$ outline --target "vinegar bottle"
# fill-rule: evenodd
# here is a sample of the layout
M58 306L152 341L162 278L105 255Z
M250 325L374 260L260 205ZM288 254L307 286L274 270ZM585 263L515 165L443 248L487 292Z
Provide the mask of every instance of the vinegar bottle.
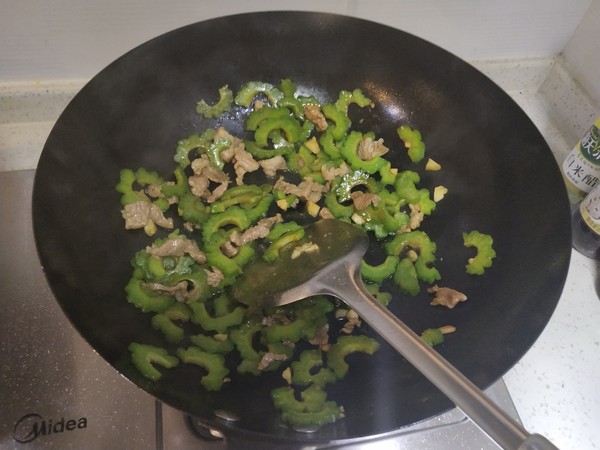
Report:
M566 184L570 203L574 206L581 201L592 189L600 180L600 117L598 117L592 126L566 157L563 162L562 167L563 176Z
M572 231L573 247L578 251L589 258L600 259L600 183L590 192L580 204L572 212Z

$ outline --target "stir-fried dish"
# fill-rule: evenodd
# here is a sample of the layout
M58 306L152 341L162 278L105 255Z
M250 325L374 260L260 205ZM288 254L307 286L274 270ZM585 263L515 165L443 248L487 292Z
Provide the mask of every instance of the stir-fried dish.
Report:
M117 186L126 230L142 230L152 239L132 257L133 274L125 289L128 302L151 316L152 326L164 336L164 347L133 341L129 347L133 363L145 377L157 381L165 371L182 364L198 366L198 382L207 390L226 389L236 376L260 376L263 372L280 371L281 385L272 391L273 407L280 411L282 421L297 429L318 427L344 417L344 407L327 397L327 385L341 381L351 368L344 358L351 353L374 354L380 343L361 332L361 318L340 301L320 295L284 307L256 310L236 301L230 292L245 267L257 258L274 263L284 251L319 251L303 240L305 224L320 218L343 220L368 231L386 252L383 261L362 261L361 275L373 296L386 306L393 296L381 287L389 279L398 290L412 297L425 289L433 295L431 304L453 308L468 298L463 292L436 284L442 277L436 266L436 247L423 226L444 196L453 194L441 184L431 190L420 186L419 170L444 172L440 163L426 157L426 146L420 132L407 124L397 124L397 142L385 142L373 132L362 132L353 127L353 111L371 112L375 106L362 90L341 91L335 101L326 104L313 96L301 95L292 81L284 79L276 86L266 82L248 82L235 93L223 85L216 102L198 101L196 111L204 117L217 120L232 113L243 118L243 136L238 136L221 126L205 129L180 140L175 147L173 173L165 175L143 168L122 170ZM464 263L468 274L483 274L495 256L492 237L474 230L463 230L464 245L475 249L472 257ZM440 344L455 328L449 325L422 331L422 338L431 345ZM405 150L415 170L394 167L386 155Z

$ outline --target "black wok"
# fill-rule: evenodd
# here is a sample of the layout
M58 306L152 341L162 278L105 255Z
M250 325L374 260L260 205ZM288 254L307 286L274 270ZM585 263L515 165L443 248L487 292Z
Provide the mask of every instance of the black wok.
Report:
M170 371L156 384L141 377L130 362L127 346L132 340L164 345L147 317L126 302L123 289L131 274L130 257L150 242L144 234L125 232L114 187L120 169L144 167L168 176L173 170L172 154L178 139L216 124L194 113L196 100L216 98L217 89L226 83L235 90L248 80L278 81L290 77L304 94L314 94L324 101L333 99L341 89L361 88L376 104L375 114L360 125L393 143L396 127L405 122L421 130L431 157L442 164L443 171L423 175L422 184L429 188L442 183L450 191L426 225L426 230L438 244L438 267L443 277L442 283L464 291L471 299L452 310L429 307L429 295L425 292L413 298L395 293L391 309L416 331L452 323L458 329L438 351L482 389L491 385L513 366L533 344L551 316L563 288L570 257L569 207L557 164L539 132L519 107L485 76L451 54L416 37L382 25L337 15L291 12L269 12L225 17L184 27L147 42L115 61L90 81L67 107L51 132L38 165L33 194L34 231L41 260L50 285L63 310L83 337L117 370L147 392L213 426L224 426L213 415L215 408L236 412L242 420L228 427L231 433L254 434L293 440L334 441L385 433L427 418L454 406L434 387L388 346L372 357L350 356L356 363L346 379L330 391L345 408L347 418L307 436L280 427L268 394L280 381L276 375L236 380L219 393L207 393L199 386L197 370L179 369ZM474 229L493 235L498 255L491 270L481 277L468 276L463 263L472 254L462 246L461 232ZM234 132L242 132L234 115L218 122ZM412 168L402 151L392 157L400 167Z

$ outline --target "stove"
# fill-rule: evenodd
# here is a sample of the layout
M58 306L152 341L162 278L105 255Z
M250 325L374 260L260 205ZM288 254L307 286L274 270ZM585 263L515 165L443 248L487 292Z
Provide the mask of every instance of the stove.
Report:
M36 251L32 228L31 197L35 170L0 172L0 300L3 304L0 319L0 397L2 401L0 412L0 449L99 449L116 448L169 450L182 449L287 449L315 448L244 441L226 434L226 423L221 431L206 429L196 420L156 400L120 375L94 351L72 326L56 302L44 276ZM426 450L457 449L498 449L458 408L436 417L370 440L348 441L336 447L326 446L317 448L372 449L422 449ZM519 416L501 379L486 391L487 395L517 421Z

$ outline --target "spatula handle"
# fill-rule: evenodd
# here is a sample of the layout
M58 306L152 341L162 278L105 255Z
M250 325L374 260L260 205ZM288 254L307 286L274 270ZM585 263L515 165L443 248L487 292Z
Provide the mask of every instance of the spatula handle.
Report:
M341 266L333 273L324 274L322 292L339 298L347 303L367 323L447 396L451 400L478 426L492 439L504 449L533 450L558 450L555 446L542 436L528 433L523 427L487 397L482 391L385 307L370 295L362 283L357 267Z

